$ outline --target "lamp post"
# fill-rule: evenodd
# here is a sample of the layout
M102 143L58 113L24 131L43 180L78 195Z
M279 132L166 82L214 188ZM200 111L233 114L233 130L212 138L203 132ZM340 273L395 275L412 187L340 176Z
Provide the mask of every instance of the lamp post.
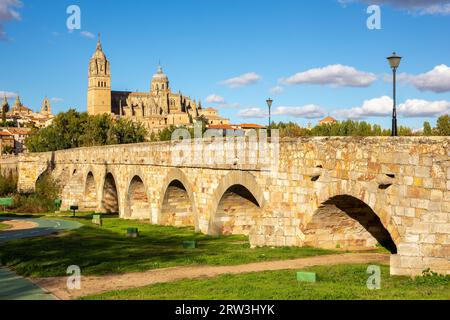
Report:
M396 73L401 61L402 57L398 56L394 51L393 55L387 58L391 67L393 71L393 108L392 129L392 136L394 137L398 136L397 123L397 110L396 105L397 107L396 98Z
M269 137L270 135L271 119L271 109L273 102L274 101L270 98L266 100L269 110L269 124L268 128L269 132Z

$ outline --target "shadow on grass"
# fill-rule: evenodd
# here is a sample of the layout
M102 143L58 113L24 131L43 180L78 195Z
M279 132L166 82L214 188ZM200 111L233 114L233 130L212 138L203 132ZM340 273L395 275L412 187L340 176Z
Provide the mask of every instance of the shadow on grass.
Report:
M248 238L243 236L215 237L195 233L194 228L181 228L165 227L108 217L104 219L104 227L99 227L87 222L88 218L82 218L78 217L77 220L83 224L82 228L54 236L39 238L16 240L0 246L0 262L12 268L20 275L37 277L60 276L66 275L67 266L78 265L81 269L83 275L135 272L152 269L194 264L227 265L264 261L296 258L333 253L333 251L310 248L263 248L251 249L248 243ZM125 234L128 227L138 227L140 235L138 238L127 238ZM181 244L185 241L197 241L197 249L185 249Z

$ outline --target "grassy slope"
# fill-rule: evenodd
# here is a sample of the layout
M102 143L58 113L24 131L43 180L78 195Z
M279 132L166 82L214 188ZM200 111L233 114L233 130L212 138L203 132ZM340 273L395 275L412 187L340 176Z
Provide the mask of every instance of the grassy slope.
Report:
M193 228L179 228L155 226L135 221L128 221L115 218L106 218L101 228L92 224L86 215L83 219L77 219L85 225L80 229L72 231L60 236L18 240L10 242L0 247L0 262L11 267L20 275L37 277L64 276L69 265L79 265L84 275L132 272L183 265L196 264L223 265L234 265L262 261L289 259L333 253L333 251L309 248L266 248L250 249L248 242L248 238L243 236L234 236L217 238L195 233ZM125 238L126 227L139 227L140 237L136 238ZM182 248L182 241L198 240L198 249L192 250Z
M0 222L0 232L2 230L6 230L10 228L10 226Z
M450 276L418 278L414 280L408 277L389 277L389 267L382 266L381 290L369 290L366 286L366 282L369 276L366 272L368 265L340 265L338 266L324 266L312 267L304 270L317 272L319 281L315 283L296 283L296 271L281 271L254 273L235 275L226 275L211 279L199 280L186 280L149 286L130 290L116 291L89 297L84 299L147 299L178 300L191 299L234 300L238 299L251 300L276 300L280 299L295 300L305 300L312 299L319 300L342 299L346 300L411 299L450 299Z

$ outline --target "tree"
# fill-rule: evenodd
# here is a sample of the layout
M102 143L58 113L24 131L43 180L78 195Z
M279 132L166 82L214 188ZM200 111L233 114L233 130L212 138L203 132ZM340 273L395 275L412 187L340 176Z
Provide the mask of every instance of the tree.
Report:
M432 134L432 128L429 122L427 120L425 123L424 121L423 128L423 135L426 136L432 136L433 132Z
M446 114L448 115L444 115L438 118L437 123L436 129L435 130L437 135L442 136L450 136L450 115Z
M86 113L80 113L72 109L65 113L60 113L49 127L40 130L35 129L32 136L26 139L25 144L30 152L43 152L60 150L72 148L131 143L144 142L147 135L147 131L142 124L134 123L130 120L121 119L117 121L110 115L104 115L90 116Z
M3 147L2 153L5 154L13 154L14 151L14 147L7 145Z
M141 123L137 123L130 120L122 119L114 122L109 128L107 132L107 137L106 144L127 144L144 142L148 133L147 131Z

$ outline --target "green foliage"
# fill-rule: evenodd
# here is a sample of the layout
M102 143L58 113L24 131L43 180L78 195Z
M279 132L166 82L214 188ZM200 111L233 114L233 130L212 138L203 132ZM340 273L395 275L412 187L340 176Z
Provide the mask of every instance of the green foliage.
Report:
M7 145L3 147L2 153L5 154L13 154L14 152L14 147Z
M350 120L330 124L322 124L315 127L310 130L301 127L296 123L291 122L287 123L279 122L281 123L273 123L271 128L280 130L280 137L290 137L292 138L304 136L387 136L391 135L391 130L384 130L378 125L372 125L364 121L359 122ZM413 134L411 130L407 128L403 128L400 133L407 135Z
M52 125L46 128L40 130L36 130L33 135L26 140L25 144L31 152L43 152L60 150L73 148L117 144L133 143L144 142L147 135L147 131L142 124L135 123L130 120L121 119L117 121L112 116L107 114L94 116L90 116L86 113L80 113L72 109L67 112L58 114L53 121Z
M425 123L424 121L423 130L423 135L426 136L431 136L433 135L433 131L431 126L429 122L427 120Z
M11 174L6 176L0 175L0 197L4 197L9 196L16 192L17 188L17 176Z
M172 126L165 128L156 136L154 141L170 141L172 137L172 133L178 128L176 127L172 125Z
M27 194L16 194L14 198L15 207L14 210L15 212L38 213L44 213L52 211L55 211L55 205L54 200L58 198L60 188L57 183L53 180L49 174L45 173L41 175L36 183L36 189L34 193L26 195Z
M450 136L450 115L446 114L448 115L444 115L438 118L437 123L435 130L436 135L441 136Z

